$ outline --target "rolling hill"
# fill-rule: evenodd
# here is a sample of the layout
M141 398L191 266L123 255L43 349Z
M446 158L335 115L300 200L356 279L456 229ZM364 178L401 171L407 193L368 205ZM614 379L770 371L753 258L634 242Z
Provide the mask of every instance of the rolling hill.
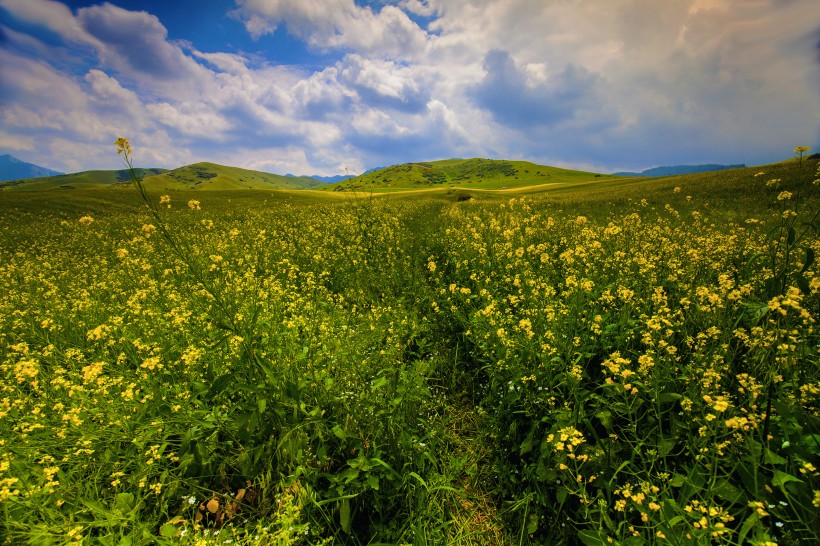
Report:
M129 183L131 178L128 170L94 170L68 174L6 181L0 183L0 189L32 190L79 189L89 189L115 186ZM165 172L165 169L154 168L148 169L140 168L136 170L138 174L146 179Z
M291 177L203 162L171 170L163 169L136 169L138 175L142 176L147 188L166 191L189 190L201 191L208 190L275 189L307 189L323 187L325 183L306 176ZM30 190L79 189L97 189L131 184L131 177L128 170L94 170L70 174L0 182L0 189Z
M264 189L309 189L323 187L325 183L306 176L295 177L274 174L205 162L201 162L175 169L146 179L145 184L148 189L177 190L194 190L198 191L217 190Z
M418 163L407 163L376 170L330 186L324 189L331 191L394 191L460 187L480 189L512 189L536 185L587 182L615 178L611 176L539 165L530 162L475 158L471 159L452 159Z

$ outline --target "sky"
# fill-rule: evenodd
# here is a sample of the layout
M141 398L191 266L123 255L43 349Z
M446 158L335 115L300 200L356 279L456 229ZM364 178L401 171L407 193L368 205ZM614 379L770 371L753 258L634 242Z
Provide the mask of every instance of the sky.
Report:
M0 151L41 166L67 172L121 167L112 142L121 135L131 139L137 166L172 168L203 161L276 173L336 175L400 163L450 158L522 159L548 165L602 172L638 170L661 165L716 163L757 165L787 159L798 144L820 148L820 8L817 0L121 0L110 1L0 0Z

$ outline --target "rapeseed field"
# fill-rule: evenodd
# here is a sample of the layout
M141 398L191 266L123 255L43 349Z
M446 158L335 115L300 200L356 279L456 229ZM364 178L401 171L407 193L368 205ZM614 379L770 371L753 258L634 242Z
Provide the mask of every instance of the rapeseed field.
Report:
M820 540L820 345L816 323L820 314L817 162L802 159L735 175L747 192L734 200L715 188L675 181L638 194L535 193L521 197L317 197L291 200L271 191L248 198L116 190L116 207L72 195L61 209L8 199L1 209L0 257L0 539L9 544L676 544L814 544Z

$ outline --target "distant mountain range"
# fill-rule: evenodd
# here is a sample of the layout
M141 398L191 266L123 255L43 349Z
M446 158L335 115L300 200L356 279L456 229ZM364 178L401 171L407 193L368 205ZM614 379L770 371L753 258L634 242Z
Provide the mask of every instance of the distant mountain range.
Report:
M339 175L331 176L309 175L303 176L291 174L287 174L284 176L291 178L311 178L318 181L328 184L332 184L346 180L354 177L354 175Z
M671 176L687 174L692 174L702 172L707 172L747 167L745 164L728 165L710 164L704 164L700 165L687 165L667 166L657 167L645 170L641 172L617 172L612 174L615 176L645 176L652 177Z
M8 154L0 155L0 181L14 180L21 179L47 176L60 175L64 173L35 165L18 159Z

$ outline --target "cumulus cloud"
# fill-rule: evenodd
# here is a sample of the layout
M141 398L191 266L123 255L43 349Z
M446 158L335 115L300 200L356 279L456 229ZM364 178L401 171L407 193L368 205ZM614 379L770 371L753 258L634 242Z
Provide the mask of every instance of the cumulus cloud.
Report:
M274 32L283 23L290 34L319 49L344 48L377 56L410 57L424 49L428 38L427 34L400 9L392 5L383 6L377 13L369 7L360 7L352 0L237 0L238 7L231 13L244 22L249 33L255 37Z

